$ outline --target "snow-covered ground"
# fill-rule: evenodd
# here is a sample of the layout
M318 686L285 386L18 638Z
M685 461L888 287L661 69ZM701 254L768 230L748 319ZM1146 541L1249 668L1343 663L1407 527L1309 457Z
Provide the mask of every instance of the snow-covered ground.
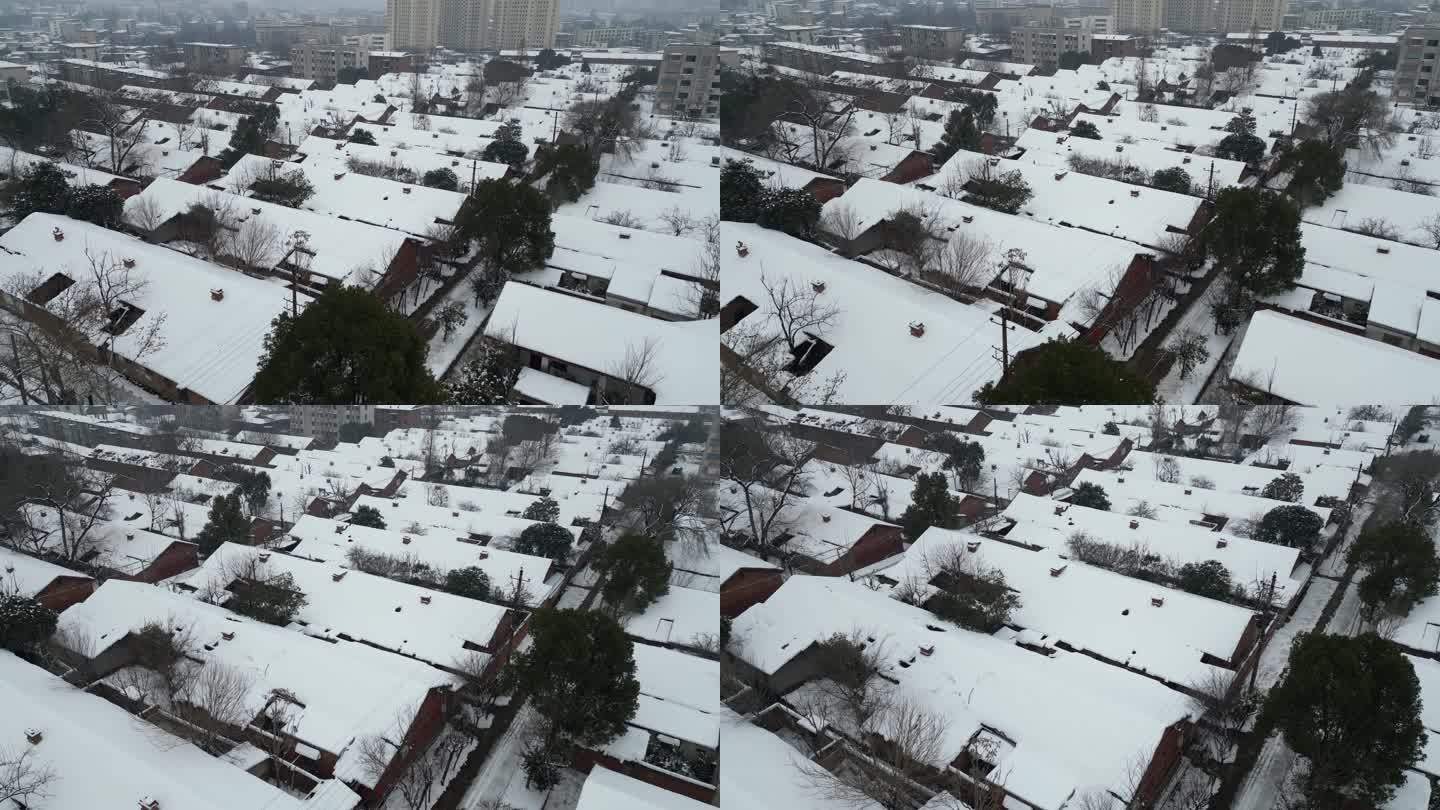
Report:
M427 361L428 368L437 379L445 375L460 355L470 338L478 331L489 312L489 307L478 304L471 287L466 281L460 281L431 310L432 318L449 302L458 302L465 308L466 320L447 339L443 330L437 330L430 340Z
M1206 361L1193 369L1188 377L1181 380L1179 364L1173 364L1167 374L1157 386L1157 396L1163 396L1167 402L1178 404L1196 403L1211 373L1220 363L1235 335L1217 334L1208 303L1210 299L1218 293L1219 287L1212 284L1201 297L1193 303L1177 324L1171 335L1178 335L1188 330L1193 330L1205 336L1209 356Z
M496 743L483 766L460 801L460 810L489 810L496 803L508 804L516 810L574 810L585 775L568 768L562 772L561 782L549 791L537 791L526 787L524 773L521 763L525 729L539 717L527 702L519 711L507 731Z

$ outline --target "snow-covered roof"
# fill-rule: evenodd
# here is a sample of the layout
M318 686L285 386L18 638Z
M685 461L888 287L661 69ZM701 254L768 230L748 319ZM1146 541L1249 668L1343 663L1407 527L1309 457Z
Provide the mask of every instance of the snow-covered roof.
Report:
M655 394L657 404L709 402L718 401L718 321L713 319L685 322L663 321L584 299L510 281L506 284L492 310L486 329L487 334L522 347L605 374L615 374L626 363L627 352L633 357L648 346L653 347L653 383L649 387Z
M1245 608L1176 590L1064 558L1062 549L1028 550L972 533L930 528L906 552L900 563L883 571L884 577L931 592L931 582L955 556L972 561L978 570L998 570L1021 601L1010 622L1023 628L1018 641L1047 648L1063 643L1180 686L1200 685L1225 671L1203 660L1206 655L1232 662L1252 620L1252 612ZM1163 600L1161 607L1153 604L1155 597Z
M722 306L740 295L760 308L731 328L779 334L766 283L804 289L817 282L826 285L821 297L839 309L833 323L818 336L833 348L807 376L822 381L841 371L847 375L837 388L835 402L883 402L924 403L967 400L972 392L1000 377L1001 365L990 344L999 338L999 325L987 305L964 303L776 231L750 224L723 222L722 249L743 242L749 254L743 259L730 254L722 264ZM1009 339L1012 353L1040 343L1038 334L1016 328ZM863 180L838 200L878 203L861 190ZM902 206L893 201L886 206L883 196L875 208L875 217L885 217ZM907 191L904 187L875 182L877 189ZM924 324L923 336L914 338L909 325ZM1073 253L1069 260L1072 267L1079 263Z
M406 234L390 229L232 195L212 188L161 178L151 183L143 192L126 201L126 217L133 222L140 221L146 213L145 208L153 206L154 213L164 222L196 205L227 208L238 224L257 218L257 222L274 225L284 237L302 230L308 235L307 244L314 254L307 268L312 273L359 286L371 286L373 282L363 270L379 274L384 272L407 238ZM282 286L265 284L276 289L288 306L288 295ZM278 249L273 258L275 264L282 258ZM227 277L236 275L233 271L226 271Z
M94 556L86 560L89 564L135 576L145 571L166 551L176 544L194 545L148 529L140 520L130 521L124 520L142 508L115 497L109 500L93 526L80 542L74 539L73 528L62 535L56 511L51 507L32 504L24 505L26 527L23 535L28 548L35 548L62 554L88 549L94 550ZM202 524L192 529L198 533Z
M195 589L196 598L223 603L227 588L239 578L269 578L289 573L306 599L289 628L328 641L342 636L445 668L457 667L468 654L465 644L488 649L506 613L506 608L349 569L337 582L333 576L342 570L339 566L226 542L197 569L175 583Z
M360 744L368 736L391 734L397 718L411 718L432 688L454 686L456 679L434 667L357 642L320 640L295 631L269 625L155 586L111 579L86 601L65 611L60 618L60 631L76 631L72 637L94 640L89 655L99 654L149 622L170 621L188 629L197 646L188 655L203 666L215 661L238 669L252 680L243 706L255 717L263 710L277 688L293 694L299 705L291 704L293 735L304 743L339 756L333 773L340 779L373 787L377 779L364 762Z
M1255 583L1270 583L1273 575L1277 577L1275 600L1283 602L1298 583L1291 578L1299 560L1298 549L1258 541L1203 527L1145 518L1065 503L1019 492L1002 514L1016 525L1006 534L1008 540L1037 546L1061 553L1069 553L1067 543L1071 536L1083 531L1092 540L1127 548L1138 544L1164 559L1180 564L1217 560L1225 566L1235 583L1253 589Z
M245 430L237 433L234 438L238 442L248 443L281 448L297 450L307 449L315 442L314 438L307 436L290 435L267 432Z
M67 176L71 185L108 185L113 182L126 179L117 175L80 165L56 161L46 157L21 151L5 146L0 146L0 176L9 177L18 177L35 164L52 163L58 166Z
M283 76L275 76L260 74L248 74L243 79L244 83L276 86L296 90L307 90L314 84L314 80Z
M1426 739L1420 761L1415 764L1416 769L1432 776L1440 776L1440 663L1432 659L1406 655L1413 667L1420 686L1421 707L1420 718L1426 732Z
M161 807L191 810L305 810L315 806L181 739L138 719L96 694L68 685L44 669L24 661L0 649L0 713L6 717L7 749L27 745L19 732L30 728L42 732L43 740L34 750L32 762L57 774L45 787L43 806L48 810L83 810L110 805L129 806L147 797L159 802ZM360 800L352 791L350 803L325 804L324 810L351 810Z
M639 710L630 721L631 725L692 742L713 749L718 748L720 715L724 708L720 700L720 673L718 661L634 641L632 645L640 691Z
M1380 220L1394 228L1402 240L1423 244L1433 244L1425 227L1426 221L1440 216L1440 198L1381 186L1347 182L1342 188L1319 205L1307 207L1302 210L1302 217L1305 222L1341 229L1359 227L1368 220Z
M988 162L993 172L1002 173L1019 172L1032 191L1032 195L1021 208L1018 215L1050 224L1080 228L1154 248L1162 247L1171 233L1187 231L1203 200L1197 197L1132 184L1055 167L996 157L959 149L936 174L935 182L944 183L951 177L960 182L973 175L979 165Z
M875 636L886 658L884 675L897 681L894 691L949 721L934 765L946 767L982 728L994 729L1014 744L994 763L1007 791L1044 810L1057 810L1073 796L1096 790L1126 791L1127 762L1139 752L1153 752L1166 727L1188 716L1187 697L1157 682L1082 654L1057 650L1049 658L1020 648L1011 641L954 628L933 631L934 615L844 579L793 575L773 596L734 619L733 635L746 640L741 656L764 672L773 673L818 641L857 630ZM931 648L931 655L917 656L920 647Z
M1144 141L1128 144L1119 144L1030 128L1016 140L1015 146L1025 149L1024 161L1061 170L1069 168L1069 157L1075 156L1135 167L1148 173L1175 168L1183 169L1189 176L1195 193L1203 194L1213 181L1215 190L1239 184L1245 166L1244 162L1196 155L1176 150L1158 142Z
M337 218L398 230L422 238L429 237L441 223L454 223L467 198L463 193L370 176L341 168L335 171L317 164L279 161L256 155L245 155L230 170L226 178L215 183L225 183L232 192L243 194L255 180L267 177L272 170L284 177L297 172L309 182L315 192L300 205L302 210L315 212Z
M1353 401L1355 391L1365 391L1369 401L1397 404L1428 402L1440 388L1440 361L1411 351L1271 311L1261 311L1252 316L1230 371L1231 380L1244 381L1276 396L1304 405L1325 405Z
M399 557L412 557L428 565L442 578L447 571L465 567L478 567L486 573L495 589L513 589L517 579L523 580L534 604L538 604L546 595L545 581L552 565L549 559L466 542L459 535L431 527L424 535L408 532L402 522L389 522L389 512L381 512L387 519L387 529L378 529L307 515L301 517L287 533L301 542L290 552L296 556L349 568L348 555L351 549L363 549L368 552Z
M1128 455L1125 464L1127 470L1134 469L1138 478L1154 478L1157 467L1164 458L1172 458L1179 468L1182 481L1190 481L1197 476L1208 479L1219 491L1241 492L1258 496L1267 484L1281 475L1282 471L1248 464L1235 464L1216 460L1184 456L1171 456L1143 451L1135 451ZM1283 472L1297 474L1304 485L1302 502L1312 506L1319 497L1348 498L1355 478L1354 472L1326 465L1310 467L1293 465Z
M1302 283L1307 279L1320 284L1305 284L1360 300L1369 300L1369 295L1362 295L1362 289L1344 286L1344 282L1326 276L1316 277L1312 265L1375 281L1384 281L1419 288L1418 298L1424 298L1424 291L1440 291L1440 280L1428 269L1440 263L1440 251L1419 246L1385 240L1358 233L1306 222L1300 224L1301 244L1305 247L1307 265ZM1355 278L1350 284L1364 283Z
M160 133L150 133L143 136L146 140L129 149L123 160L125 173L143 177L147 176L179 178L206 155L201 151L189 149L175 143L156 143L157 139L167 137ZM72 131L72 142L89 153L88 162L103 168L112 165L112 150L123 153L129 146L123 142L115 145L109 136L76 129Z
M1072 487L1089 482L1104 488L1115 512L1127 512L1141 501L1156 509L1156 518L1163 521L1188 524L1207 515L1242 520L1260 517L1272 509L1288 503L1241 492L1197 487L1185 482L1167 483L1141 474L1085 469L1073 480ZM1329 519L1331 509L1300 503L1325 521Z
M702 549L689 544L673 543L667 545L666 551L674 569L671 579L682 578L686 587L718 592L723 584L738 571L744 569L779 570L779 566L735 549L716 543L707 543Z
M318 164L333 173L349 171L348 161L355 160L414 170L418 180L431 170L448 170L454 172L460 182L460 191L470 188L472 173L476 180L497 179L506 176L510 169L508 165L449 155L424 149L401 150L385 146L376 146L326 138L311 135L300 142L296 158L307 165Z
M93 260L118 264L126 259L135 260L129 275L145 282L130 304L144 311L140 319L109 344L111 349L173 381L180 389L189 390L214 403L232 403L242 396L253 380L273 318L290 306L286 289L95 224L37 212L0 237L0 246L10 257L0 272L13 277L32 273L40 281L61 272L83 285L91 277ZM162 346L146 340L151 325L158 320ZM223 300L216 301L213 290L223 290ZM57 242L52 234L59 229L65 238ZM152 187L174 181L156 180Z
M806 756L782 737L750 722L731 712L727 712L721 730L724 766L720 774L720 789L727 802L734 801L741 807L806 808L810 810L881 810L881 804L870 802L857 806L853 801L820 797L799 775L801 767L819 767L808 763Z
M91 580L90 576L14 550L6 547L0 547L0 593L16 593L22 596L34 597L58 578L64 577ZM718 623L718 606L716 619Z
M582 787L575 810L702 810L709 806L698 801L611 770L602 766L596 766L591 770Z
M1029 269L1025 290L1029 295L1062 304L1081 291L1109 284L1109 275L1126 270L1138 253L1150 252L1134 243L1076 228L1044 223L1030 217L1006 214L913 187L862 179L849 188L845 194L826 203L824 211L829 216L847 208L854 216L857 234L903 210L918 211L930 215L932 231L947 231L968 236L985 244L997 263L1011 249L1024 251L1024 266ZM930 402L965 401L966 396L932 398ZM1095 200L1087 200L1082 206L1100 205ZM871 398L857 401L876 402L883 399Z
M625 630L629 635L661 644L676 644L684 646L694 646L706 639L719 640L719 594L704 590L672 586L666 595L662 596L643 611L625 618Z

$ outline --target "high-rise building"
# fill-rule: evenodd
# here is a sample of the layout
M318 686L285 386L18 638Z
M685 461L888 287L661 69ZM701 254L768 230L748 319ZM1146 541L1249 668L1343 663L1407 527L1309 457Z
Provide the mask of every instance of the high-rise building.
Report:
M692 45L670 45L665 48L657 80L656 109L660 114L703 118L717 117L719 113L720 48L716 46Z
M1074 52L1085 56L1090 53L1093 35L1080 29L1034 26L1013 29L1011 33L1012 61L1037 65L1058 64L1060 56L1068 52Z
M493 0L493 34L489 46L503 50L537 50L553 46L558 26L558 12L559 0Z
M1221 33L1242 33L1254 31L1262 34L1281 29L1286 5L1285 0L1220 0L1216 13L1216 30Z
M1166 24L1166 0L1111 0L1110 9L1117 31L1125 33L1154 33Z
M442 13L441 0L386 0L386 23L392 49L428 51L438 45Z
M489 47L491 0L441 0L442 4L440 15L439 44L455 50L474 51Z
M376 406L363 406L349 405L331 406L299 405L290 407L291 425L290 430L296 434L318 438L337 438L341 426L351 424L374 424L376 416Z
M1174 31L1185 32L1200 32L1210 30L1214 23L1214 0L1167 0L1164 15L1165 26Z
M333 82L337 80L341 71L350 68L368 68L368 49L335 45L305 44L294 46L291 50L291 74L297 77L323 82Z
M1400 38L1400 47L1392 92L1397 101L1405 101L1424 106L1440 106L1440 75L1436 74L1440 66L1440 24L1429 24L1421 26L1410 26L1405 28Z

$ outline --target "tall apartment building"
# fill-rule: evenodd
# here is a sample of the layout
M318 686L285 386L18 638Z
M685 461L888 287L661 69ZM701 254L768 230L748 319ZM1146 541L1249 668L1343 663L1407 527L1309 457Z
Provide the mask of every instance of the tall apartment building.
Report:
M1166 0L1111 0L1110 9L1117 31L1125 33L1151 33L1159 31L1166 23Z
M1114 18L1108 15L1089 15L1085 16L1064 17L1062 23L1065 28L1078 30L1093 34L1108 34L1114 32Z
M296 46L291 49L292 75L321 82L335 82L341 71L348 68L368 68L368 49L335 45L305 44Z
M392 49L428 51L438 45L442 15L441 0L386 0L386 24Z
M439 30L439 44L448 48L464 51L475 51L489 47L488 38L490 30L491 0L442 0Z
M1037 65L1056 64L1062 54L1073 51L1082 55L1089 55L1092 44L1092 34L1078 29L1039 26L1013 29L1011 33L1011 61Z
M257 48L281 53L288 52L290 46L305 41L306 27L305 23L268 20L256 20L254 26Z
M1241 33L1256 31L1263 33L1281 29L1287 0L1220 0L1216 13L1216 30L1221 33Z
M493 0L493 34L489 46L502 50L513 49L537 50L553 46L558 26L558 14L559 0Z
M1305 10L1302 15L1302 24L1308 28L1331 30L1354 29L1368 29L1375 30L1381 18L1381 12L1374 8L1323 8Z
M354 34L344 35L341 39L341 44L347 47L356 48L372 51L385 51L391 47L389 33L368 33L366 34Z
M318 438L335 438L341 426L348 424L374 424L376 416L376 406L341 405L336 406L295 405L290 407L291 433Z
M1165 26L1174 31L1183 32L1200 32L1210 30L1214 24L1214 0L1166 0L1164 15Z
M1440 106L1440 83L1437 79L1437 68L1440 64L1440 24L1429 24L1422 26L1408 26L1400 37L1400 47L1392 92L1397 101L1405 101L1424 106Z
M200 72L223 72L232 71L244 67L249 49L242 45L196 42L187 42L182 45L185 65L190 70Z
M718 117L720 98L720 50L718 46L687 45L666 46L659 71L656 94L656 111L665 115L711 118Z
M916 25L897 25L894 29L899 36L900 44L906 53L941 58L954 57L965 45L965 32L963 28L950 26Z

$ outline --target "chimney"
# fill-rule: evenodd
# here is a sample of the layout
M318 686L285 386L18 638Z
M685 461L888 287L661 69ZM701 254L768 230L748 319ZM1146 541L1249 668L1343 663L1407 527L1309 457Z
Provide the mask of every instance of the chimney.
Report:
M26 740L31 745L38 745L43 739L43 733L38 729L31 728L25 731Z
M826 283L823 281L812 281L811 284L813 291L818 294L824 292L826 288Z
M1389 254L1391 249L1387 246L1377 245L1376 251L1380 254Z
M1126 481L1124 477L1118 477L1117 482L1122 484Z
M1216 544L1216 549L1223 549L1228 547L1228 540L1221 538L1223 539L1217 539Z
M122 264L126 269L130 269L135 267L136 262L134 258L130 257L125 257L127 258L122 259Z
M409 536L402 536L402 545L408 545L412 542L412 538Z
M458 511L452 511L452 517L457 518L460 516Z
M1129 191L1131 198L1138 198L1140 195L1140 189L1133 189Z
M423 605L427 605L431 604L432 596L427 594L422 594L419 598L420 603Z
M1163 607L1164 603L1164 597L1156 596L1152 596L1150 602L1153 607Z
M408 186L402 188L402 193L407 195L411 193L412 189Z
M1138 529L1139 525L1139 521L1132 519L1129 523L1129 528L1133 530Z
M136 538L134 533L127 533L126 536L126 540L128 541L132 541Z
M478 558L481 560L485 560L489 558L489 554L488 550L481 549L478 554Z
M1063 515L1066 509L1062 506L1058 505L1054 509L1054 514L1057 516Z
M1115 147L1115 152L1118 153L1122 153L1123 151L1123 145L1117 144Z
M831 522L831 515L827 513L821 515L822 522L827 523Z
M332 581L336 582L340 582L345 576L347 572L343 570L332 573Z
M139 801L139 810L161 810L161 806L158 800L148 797L142 797Z
M1054 179L1057 181L1061 181L1068 173L1068 171L1059 171L1054 174Z
M258 560L261 562L268 562L271 556L269 552L262 552L258 554Z
M967 541L966 545L967 551L972 553L977 552L980 546L980 541L976 540L977 541Z
M224 631L221 635L223 640L228 641L233 641L235 637L235 633L232 631Z
M930 645L923 645L919 647L919 651L920 655L928 657L934 654L934 644Z
M911 322L909 325L909 331L912 336L918 338L923 337L925 332L925 326L923 322Z
M741 258L746 258L749 254L749 248L742 242L736 242L736 249L737 255Z
M65 237L63 230L57 227L52 230L52 236L55 242L59 242L63 241Z
M210 289L210 297L212 301L219 302L224 301L224 292L223 288Z
M1068 565L1061 565L1057 567L1053 567L1049 569L1050 575L1053 577L1057 577L1061 576L1066 569Z

